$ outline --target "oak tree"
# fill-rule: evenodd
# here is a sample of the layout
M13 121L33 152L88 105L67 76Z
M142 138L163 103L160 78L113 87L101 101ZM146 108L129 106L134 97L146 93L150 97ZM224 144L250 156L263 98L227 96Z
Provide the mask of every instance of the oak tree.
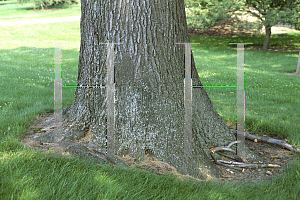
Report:
M146 151L150 150L155 157L175 167L181 173L201 178L220 177L219 169L212 162L210 147L226 146L236 139L227 126L224 120L215 110L204 88L193 88L192 107L192 135L193 141L190 145L193 150L193 157L184 157L184 113L184 96L183 83L185 74L184 51L184 46L175 43L190 43L187 26L184 2L183 0L142 0L138 1L126 0L108 0L104 1L92 0L81 0L81 20L80 24L81 36L77 85L106 85L107 59L107 46L101 43L122 43L115 46L115 154L120 156L127 155L137 159L143 159ZM107 127L106 110L107 101L105 88L85 87L78 87L75 92L75 98L68 117L63 141L74 140L79 140L90 134L92 142L102 148L104 153L106 146ZM192 75L193 85L202 86L194 61L192 56ZM245 157L249 161L257 159L247 148Z

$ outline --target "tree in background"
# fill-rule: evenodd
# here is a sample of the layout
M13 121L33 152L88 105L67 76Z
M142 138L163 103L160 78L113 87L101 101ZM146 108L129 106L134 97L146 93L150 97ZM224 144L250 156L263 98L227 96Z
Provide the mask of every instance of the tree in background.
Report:
M262 50L267 50L269 46L271 33L271 27L279 23L286 24L294 25L298 22L300 6L300 0L246 0L244 9L253 16L259 19L259 31L265 25L265 31L266 35ZM248 8L251 7L259 13L255 13Z
M198 28L209 28L217 21L221 19L229 19L233 13L235 14L235 18L238 22L234 25L234 29L244 29L253 32L256 34L265 26L266 37L262 49L264 50L268 49L270 41L271 31L271 27L279 23L286 24L294 25L298 23L300 7L300 0L226 0L222 1L218 0L186 0L185 3L188 12L191 16L187 19L190 21L189 25ZM256 22L251 22L243 21L237 16L242 16L246 14L248 13L259 20ZM233 12L240 10L242 12L235 13Z

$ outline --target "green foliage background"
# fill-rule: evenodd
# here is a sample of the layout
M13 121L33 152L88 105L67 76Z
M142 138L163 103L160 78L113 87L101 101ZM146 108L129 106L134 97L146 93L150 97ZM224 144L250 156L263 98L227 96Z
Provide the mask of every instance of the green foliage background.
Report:
M223 19L229 19L234 11L239 10L243 4L239 4L237 0L229 0L225 1L217 0L185 0L185 4L188 24L188 26L196 28L209 28L217 22L218 20Z
M48 7L52 7L60 5L68 4L69 5L74 4L78 4L78 1L76 0L30 0L31 4L32 2L34 9L39 8L39 7L43 9L45 8L47 9ZM24 5L22 4L30 1L28 0L17 0L19 4L20 4Z
M279 23L287 23L293 25L300 28L299 24L300 20L300 0L185 0L185 5L186 9L188 26L195 28L209 28L213 25L219 20L224 19L228 20L234 14L237 21L234 28L250 30L257 34L262 27L268 25L274 26ZM257 22L243 22L239 20L237 16L242 15L242 13L234 13L236 11L241 11L250 13L250 8L255 8L253 9L260 11L258 12L264 16ZM252 15L261 18L256 13L251 12Z

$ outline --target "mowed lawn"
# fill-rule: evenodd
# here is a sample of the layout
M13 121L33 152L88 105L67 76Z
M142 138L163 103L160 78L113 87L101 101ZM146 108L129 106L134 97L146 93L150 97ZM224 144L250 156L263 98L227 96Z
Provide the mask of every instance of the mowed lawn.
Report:
M13 20L16 21L26 20L33 19L51 18L60 17L81 16L80 4L80 0L77 0L78 4L68 5L59 5L55 7L50 7L48 8L53 10L49 11L42 11L34 10L33 4L29 1L22 4L18 4L17 1L13 0L9 0L3 1L1 0L0 5L0 22L11 21ZM41 7L37 8L35 9L41 9Z
M80 21L73 21L51 24L42 24L1 27L0 50L0 83L1 87L0 104L0 199L201 199L297 199L300 195L300 162L299 158L285 166L284 174L272 181L257 183L246 183L238 184L232 183L216 184L210 181L196 182L181 181L170 175L162 176L157 176L152 173L135 169L114 168L108 165L100 165L92 161L75 158L68 158L48 157L44 154L29 149L19 142L20 138L31 124L37 115L54 111L54 61L55 43L62 42L62 64L63 84L76 85L80 39ZM245 50L245 57L246 129L252 132L264 133L270 136L279 135L286 138L290 144L295 145L300 149L300 76L285 75L281 72L294 72L296 69L299 51L265 51ZM255 46L263 44L264 35L258 36L207 37L199 36L191 37L191 42L200 42L200 45L192 45L193 52L199 75L204 85L236 85L237 51L229 42L246 42L251 43ZM208 93L216 109L227 123L235 123L236 111L236 88L206 88ZM12 20L31 19L32 11L24 10L13 1L0 1L0 13L4 13L0 21ZM282 45L300 47L300 33L271 35L271 45L276 46ZM69 15L59 14L67 11L57 11L34 11L41 18L52 16L76 16L81 14L75 6L68 10ZM63 107L71 106L74 96L74 88L63 88ZM8 12L6 6L12 9Z

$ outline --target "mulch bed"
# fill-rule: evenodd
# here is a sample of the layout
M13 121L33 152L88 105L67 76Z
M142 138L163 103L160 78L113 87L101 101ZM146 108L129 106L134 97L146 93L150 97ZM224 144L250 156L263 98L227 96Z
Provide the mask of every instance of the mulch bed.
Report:
M218 165L217 166L221 169L223 177L217 180L220 183L225 181L244 182L253 182L265 180L271 180L276 177L283 173L283 166L298 156L292 153L288 150L276 145L257 142L246 140L246 146L256 154L262 158L266 164L276 164L282 166L278 168L262 168L246 169L243 171L230 168ZM22 143L31 148L36 150L40 150L43 152L47 152L55 147L53 142L40 142L35 139L43 135L46 135L56 128L61 125L55 123L53 113L45 113L44 115L38 116L33 124L27 129L27 133L20 139ZM130 157L126 157L120 160L130 166L136 166L157 174L160 175L164 174L168 172L174 173L179 179L192 178L188 175L184 175L178 174L175 168L166 163L157 160L153 157L148 158L138 166L136 164L137 160ZM90 152L80 152L86 157L93 157L87 153ZM63 156L70 157L71 155L67 152L63 151ZM229 129L232 125L228 124Z

